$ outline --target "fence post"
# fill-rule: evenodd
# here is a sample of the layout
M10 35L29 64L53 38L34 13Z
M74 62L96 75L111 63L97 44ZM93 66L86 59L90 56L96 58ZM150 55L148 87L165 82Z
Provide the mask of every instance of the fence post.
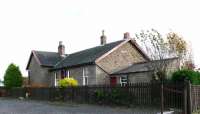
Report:
M161 91L160 89L161 93L161 114L163 114L164 108L164 89L163 91L164 87L164 84L162 79L161 81Z
M187 105L188 107L187 103L188 105L187 101L187 99L188 101L187 96L188 82L185 78L183 86L183 114L187 114Z
M187 97L188 106L188 110L187 114L192 114L192 102L191 89L191 84L189 79L187 82L187 91L188 89L187 93L188 99Z

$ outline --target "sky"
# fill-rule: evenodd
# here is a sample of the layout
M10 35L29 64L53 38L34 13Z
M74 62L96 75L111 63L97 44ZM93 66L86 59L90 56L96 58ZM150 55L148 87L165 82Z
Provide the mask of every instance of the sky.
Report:
M101 32L104 28L107 38L107 42L111 42L123 39L123 33L129 32L132 37L143 29L143 30L154 28L164 35L171 31L175 32L182 36L186 41L190 42L193 49L195 64L200 67L200 48L199 50L200 26L200 4L198 0L0 0L0 51L1 55L0 64L0 78L2 80L6 69L10 63L14 63L19 66L23 76L27 76L27 73L25 69L31 52L31 50L52 51L57 52L58 41L62 41L66 49L66 53L71 53L99 45L100 41Z

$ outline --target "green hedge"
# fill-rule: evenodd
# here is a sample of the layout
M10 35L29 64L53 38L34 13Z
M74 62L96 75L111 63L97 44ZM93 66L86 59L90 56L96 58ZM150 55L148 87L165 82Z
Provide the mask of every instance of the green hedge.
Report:
M97 90L94 95L95 97L95 102L99 103L100 104L105 104L120 105L130 105L131 101L133 98L133 96L130 96L128 92L124 91L123 90L125 89L120 89L114 88L116 89L112 89L110 92L106 92L101 90Z
M190 80L191 83L195 85L200 85L200 73L197 71L190 70L186 69L181 69L183 70L179 70L173 73L172 76L172 81L177 81L175 82L179 81L177 82L184 81L184 79Z

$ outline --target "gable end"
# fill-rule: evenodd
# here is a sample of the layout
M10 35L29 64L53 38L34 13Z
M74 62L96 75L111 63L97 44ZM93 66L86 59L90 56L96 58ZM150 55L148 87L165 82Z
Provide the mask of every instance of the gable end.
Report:
M38 58L37 55L36 56L34 49L31 53L30 57L29 58L28 63L26 67L26 70L30 69L29 68L30 62L31 64L32 57L34 57L39 65L42 66L41 63Z

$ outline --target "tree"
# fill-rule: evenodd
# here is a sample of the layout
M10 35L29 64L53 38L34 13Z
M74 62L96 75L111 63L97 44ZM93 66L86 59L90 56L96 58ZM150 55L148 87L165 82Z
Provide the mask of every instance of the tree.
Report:
M173 73L172 77L172 81L177 82L183 82L185 79L190 80L191 83L195 85L199 85L200 83L200 73L197 71L186 69L183 69L179 70Z
M5 87L9 88L16 87L21 87L23 83L23 80L22 75L20 71L19 67L12 63L8 66L8 67L5 73L4 78L4 83Z
M173 32L170 33L166 36L168 37L163 37L157 30L153 29L149 30L145 30L147 31L142 30L139 34L136 34L136 36L137 40L141 43L144 50L150 58L152 62L151 66L155 72L155 76L159 79L163 79L166 78L167 67L168 67L170 60L169 62L168 58L178 57L183 57L186 51L186 44L187 44L185 40L177 34Z
M183 38L176 33L175 32L171 32L167 34L167 38L170 49L171 52L175 54L175 56L178 55L180 57L184 57L182 56L186 55L187 51L187 44L185 40L183 40Z
M147 53L149 56L151 60L151 64L150 69L153 69L155 74L155 79L159 79L161 82L161 114L163 114L164 106L163 104L164 100L163 84L163 80L166 78L167 70L167 69L171 63L167 58L178 57L182 56L185 51L186 47L185 49L186 42L176 34L171 36L167 38L164 38L157 30L153 29L150 30L142 31L140 32L142 33L136 34L137 41L138 40L139 40ZM172 41L174 40L175 37L176 42Z
M184 40L183 39L181 36L174 32L171 32L167 34L167 38L170 48L171 51L174 52L174 56L178 55L181 61L180 62L182 63L182 67L185 69L189 69L193 70L195 67L194 61L193 58L193 52L191 46L192 45Z

